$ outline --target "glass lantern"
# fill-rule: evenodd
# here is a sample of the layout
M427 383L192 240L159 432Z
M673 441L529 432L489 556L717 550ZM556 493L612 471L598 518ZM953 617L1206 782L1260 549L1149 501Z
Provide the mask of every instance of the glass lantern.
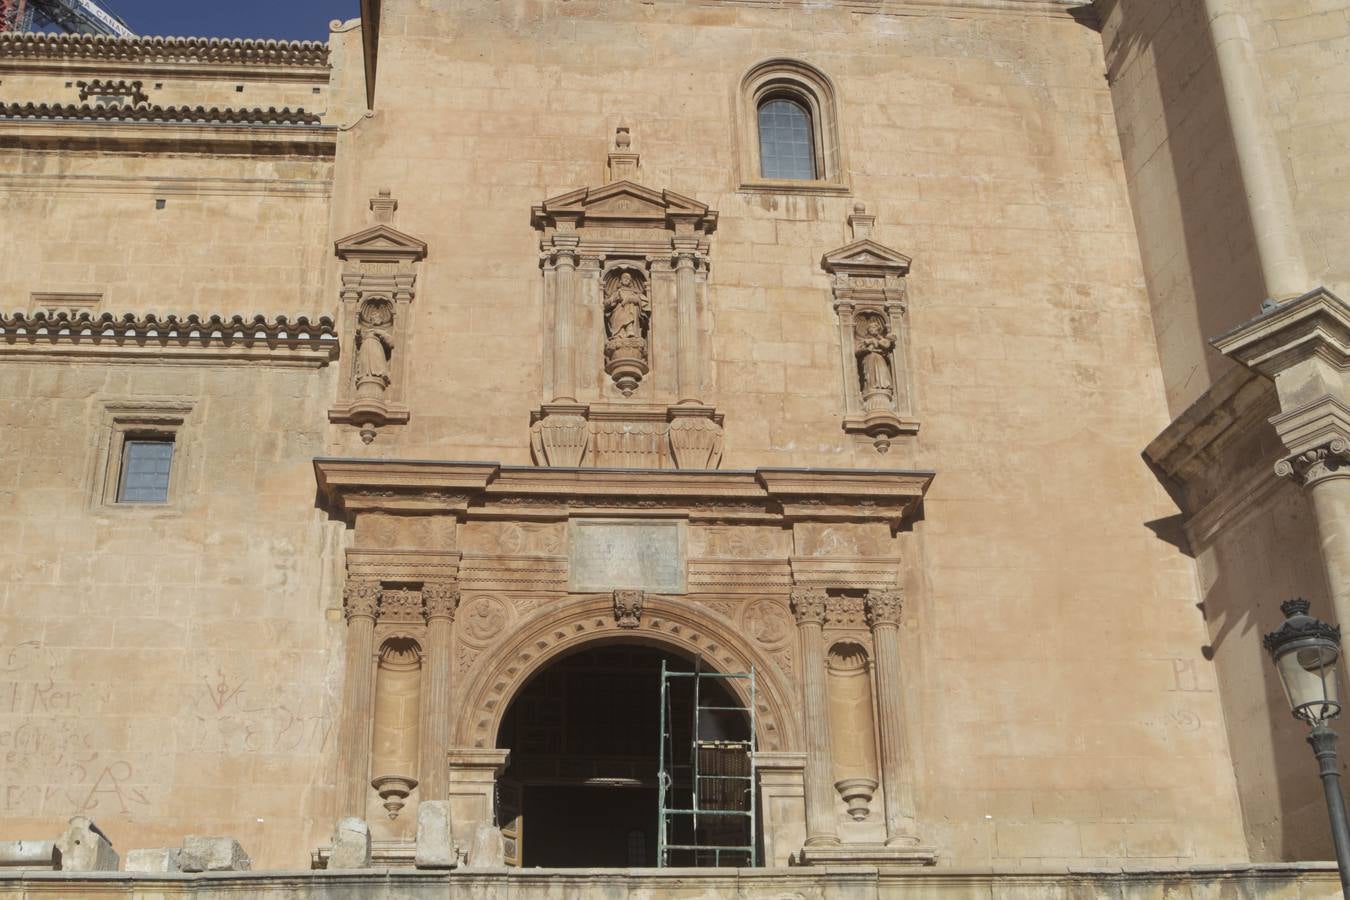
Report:
M1341 709L1337 671L1337 663L1340 653L1340 630L1308 615L1310 604L1304 599L1286 601L1281 608L1287 618L1279 629L1265 636L1264 642L1274 661L1293 715L1314 727L1338 716Z

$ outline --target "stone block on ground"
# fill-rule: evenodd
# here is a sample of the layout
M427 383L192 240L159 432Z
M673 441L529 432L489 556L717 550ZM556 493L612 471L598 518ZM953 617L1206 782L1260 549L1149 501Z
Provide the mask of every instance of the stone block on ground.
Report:
M480 869L499 868L505 866L505 848L502 834L499 827L484 823L479 825L475 832L473 840L466 859L466 868Z
M150 848L129 850L125 862L125 871L143 873L168 873L181 871L180 858L181 851L176 848Z
M330 869L363 869L372 867L370 826L360 817L346 817L338 821L332 840L332 849L326 867Z
M181 870L185 872L230 871L245 871L251 869L251 860L236 840L230 837L190 835L185 838L179 858Z
M57 859L57 867L62 871L80 872L117 871L119 866L119 858L108 839L92 820L83 816L76 816L69 819L66 830L54 843Z
M414 863L417 868L444 869L453 868L458 864L457 852L453 837L449 801L421 801L418 806L418 820Z

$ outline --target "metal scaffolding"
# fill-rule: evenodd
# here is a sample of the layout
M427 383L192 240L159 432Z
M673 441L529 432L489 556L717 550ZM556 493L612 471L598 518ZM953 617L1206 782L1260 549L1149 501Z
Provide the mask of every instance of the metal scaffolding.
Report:
M48 30L69 33L109 35L119 37L136 37L134 33L122 19L97 0L0 0L0 32L22 32Z
M754 669L746 673L722 673L702 671L700 658L693 672L671 671L662 660L658 789L658 866L671 867L673 854L685 865L757 865L757 793L755 786L756 687ZM689 678L693 693L688 762L679 762L672 709L672 686ZM704 705L703 681L748 680L749 705Z

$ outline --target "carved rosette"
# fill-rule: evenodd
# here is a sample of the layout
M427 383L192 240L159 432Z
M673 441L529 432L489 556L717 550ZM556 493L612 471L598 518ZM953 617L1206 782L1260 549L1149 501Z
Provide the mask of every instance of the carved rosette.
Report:
M1276 463L1274 468L1276 476L1293 478L1306 488L1326 478L1336 474L1350 466L1350 441L1342 439L1334 439L1326 444L1281 460Z
M890 591L870 591L867 595L865 602L866 615L869 626L874 629L880 626L898 626L900 622L903 602L903 592L896 590Z
M460 600L460 595L457 582L449 581L441 582L426 582L422 588L422 594L423 612L428 622L434 619L441 618L453 620Z
M800 587L792 589L790 601L791 610L799 627L812 624L823 627L827 619L829 598L824 589Z
M619 628L635 628L639 627L645 596L642 590L614 590L613 595L613 601L615 621Z
M348 622L357 617L375 619L378 611L381 593L381 585L377 579L356 578L348 580L344 588L344 614Z

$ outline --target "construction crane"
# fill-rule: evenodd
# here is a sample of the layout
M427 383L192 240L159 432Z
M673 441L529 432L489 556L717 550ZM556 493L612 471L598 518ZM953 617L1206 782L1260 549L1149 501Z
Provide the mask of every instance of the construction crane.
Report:
M110 35L120 37L135 37L134 33L123 20L96 0L0 0L0 32L22 32L38 30L51 30L67 33Z

